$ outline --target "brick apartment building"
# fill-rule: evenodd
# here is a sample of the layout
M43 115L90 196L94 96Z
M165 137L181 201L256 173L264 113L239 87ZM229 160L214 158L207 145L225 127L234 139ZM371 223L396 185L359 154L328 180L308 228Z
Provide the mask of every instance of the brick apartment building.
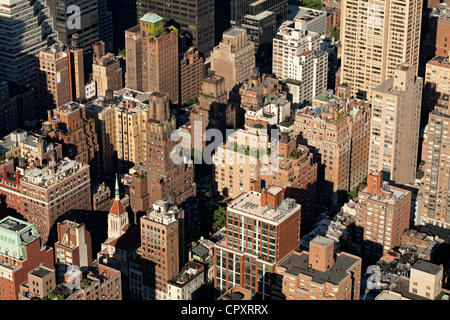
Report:
M57 227L58 241L54 244L55 258L55 264L56 274L59 283L64 280L64 276L69 266L77 266L80 268L85 268L93 263L92 254L92 245L90 233L86 230L86 226L82 223L77 223L69 220L65 220L57 223Z
M0 221L0 300L19 300L19 291L20 285L28 278L28 273L42 264L44 267L53 269L53 249L44 246L40 236L32 224L12 217L6 217Z
M226 237L217 243L214 249L214 262L215 266L214 285L218 297L227 291L230 287L239 286L251 291L253 295L263 300L273 298L274 294L272 291L273 277L277 263L282 260L294 251L300 249L300 225L301 207L292 199L284 197L284 188L273 186L260 192L251 191L240 195L230 203L227 209L227 225Z
M314 154L315 162L319 163L318 180L322 182L321 190L322 198L330 199L334 203L341 202L346 195L346 191L351 190L364 180L367 174L369 146L371 111L369 102L355 99L350 96L350 87L342 83L338 88L336 96L327 94L316 97L313 101L313 105L296 111L294 125L294 132L297 136L300 143L308 146Z
M69 102L48 112L48 119L44 122L41 130L43 134L57 141L63 145L63 155L72 159L90 166L91 175L94 180L100 179L99 147L94 119L87 118L85 105L77 102Z
M286 197L295 199L301 206L302 210L301 215L302 235L310 231L310 227L314 224L316 218L316 204L317 174L318 164L313 162L313 155L308 148L297 143L296 139L291 136L286 132L282 132L278 144L278 165L275 169L273 164L263 166L261 178L264 182L266 188L270 186L278 186L284 188Z
M154 13L146 13L139 21L139 25L125 31L126 61L126 79L125 86L132 89L147 92L159 91L168 93L171 102L175 104L179 102L179 80L178 45L178 29L171 27L165 27L163 18Z
M359 232L364 240L364 245L365 253L376 256L380 256L397 246L401 245L402 236L405 230L409 229L409 225L411 210L411 192L388 184L387 182L383 182L383 174L378 172L370 172L367 181L367 185L359 189L356 207L356 226L360 228Z
M120 66L120 62L113 53L106 53L106 45L102 40L93 44L92 45L93 53L92 76L92 80L96 82L97 96L103 96L106 94L106 90L119 90L123 88L124 81L123 80L123 74L122 70Z
M294 252L281 262L279 264L276 269L276 276L277 280L273 287L281 290L281 298L288 300L359 300L360 296L361 276L362 259L358 257L344 252L335 254L334 249L334 241L325 237L317 236L309 244L309 252L304 251L300 252Z
M179 69L180 75L179 79L180 79L179 87L180 91L180 103L183 103L187 100L196 97L198 95L204 74L204 62L203 58L199 56L199 52L193 47L180 54L180 64Z

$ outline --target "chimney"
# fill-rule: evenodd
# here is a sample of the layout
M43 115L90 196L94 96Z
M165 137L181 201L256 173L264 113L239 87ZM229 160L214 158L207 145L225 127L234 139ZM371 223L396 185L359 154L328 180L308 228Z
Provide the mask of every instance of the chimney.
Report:
M266 189L262 189L261 192L261 207L265 207L267 204L267 191Z
M48 120L50 120L52 116L52 110L48 110L47 112L48 116Z
M17 168L16 171L16 182L18 188L20 184L20 172Z
M6 166L7 165L3 166L3 179L6 179L7 175L7 170Z

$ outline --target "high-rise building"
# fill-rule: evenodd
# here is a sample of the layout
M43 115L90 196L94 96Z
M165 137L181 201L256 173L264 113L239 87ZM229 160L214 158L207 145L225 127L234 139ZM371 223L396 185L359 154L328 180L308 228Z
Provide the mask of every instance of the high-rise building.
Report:
M129 29L136 25L138 20L138 6L141 1L118 0L107 0L107 9L112 15L112 22L113 44L113 52L117 52L117 50L125 48L125 41L124 34L125 30Z
M227 213L226 237L217 243L214 249L214 262L215 266L214 285L219 297L231 287L238 286L251 291L254 297L263 300L273 298L272 285L274 281L273 275L277 264L294 251L300 249L300 225L301 207L292 199L284 197L284 188L273 186L260 192L251 191L242 194L228 204Z
M273 73L277 78L285 81L288 89L288 97L296 108L307 103L311 103L313 98L325 92L327 87L328 55L325 51L320 50L320 34L306 30L306 22L302 20L296 20L294 24L280 28L273 40L273 65L272 69Z
M287 300L360 300L361 273L362 263L361 258L344 252L335 254L334 249L334 241L325 237L317 236L309 242L309 252L304 251L300 252L294 252L281 262L279 264L276 271L277 281L274 286L281 288L282 296Z
M266 130L261 130L256 127L252 127L245 130L239 129L228 136L226 143L219 145L213 156L213 161L215 172L215 179L216 189L222 196L233 199L241 194L253 190L257 191L261 190L261 176L263 164L270 164L263 160L263 153L267 153L269 147L270 149L270 137Z
M110 41L113 39L102 39L100 37L100 28L103 34L108 30L107 15L105 0L88 0L81 2L74 0L59 1L55 0L47 0L47 3L50 8L50 15L53 19L54 28L58 35L58 40L65 45L72 45L74 40L76 39L83 50L85 54L91 53L92 49L91 44L99 40ZM108 20L111 20L110 15Z
M186 102L186 100L197 97L200 90L201 83L204 76L204 62L203 58L199 56L199 52L195 48L191 47L186 51L180 54L180 78L180 82L179 86L180 90L180 103Z
M168 21L172 20L180 26L180 33L188 32L192 38L192 44L199 52L203 57L207 57L214 46L215 12L215 0L168 0L164 2L149 0L141 0L142 12L154 12Z
M39 99L38 85L37 80L39 68L38 63L39 52L55 42L58 36L54 30L49 7L47 2L43 1L35 2L31 2L27 0L0 0L0 36L3 40L0 50L0 81L6 81L12 85L18 86L21 93L29 92L31 97L17 106L18 118L18 126L22 126L25 121L31 121L36 119L35 109L37 108L36 103Z
M46 1L32 2L25 0L0 0L0 34L5 41L0 50L0 80L6 80L29 88L36 85L34 84L38 65L37 57L39 56L39 52L55 41L57 37L53 27L49 6Z
M94 119L96 130L98 127L98 138L101 157L101 167L104 173L112 177L116 172L125 173L135 164L145 160L146 154L146 130L145 126L150 114L150 101L153 101L154 95L147 92L142 92L126 88L116 91L107 91L106 95L98 98L90 105L86 107L86 112L89 118ZM157 91L155 94L160 95Z
M58 241L54 244L56 277L59 283L64 281L64 275L69 267L76 266L82 269L92 265L93 260L92 257L92 246L90 233L87 231L84 223L78 223L69 220L65 220L57 223L57 227Z
M416 68L409 64L404 64L395 70L392 77L373 89L371 103L372 107L369 158L369 171L382 171L386 179L399 184L414 183L417 165L419 132L423 79L416 76Z
M349 84L354 94L361 92L368 100L372 90L394 76L395 70L404 63L412 64L417 75L419 57L422 11L423 3L419 1L391 0L361 2L357 0L345 0L341 2L342 13L341 26L342 60L341 81Z
M409 229L409 225L411 210L411 192L388 184L387 182L383 181L383 174L379 172L372 172L368 174L367 185L359 189L356 204L356 226L361 228L362 238L364 241L364 253L380 257L385 253L397 246L401 246L401 239L405 230Z
M429 114L429 112L433 111L435 105L442 94L450 95L450 85L448 81L450 78L450 54L443 56L442 55L436 56L434 58L427 62L426 67L424 83L423 94L422 114Z
M20 294L19 289L21 284L28 279L28 273L41 265L47 268L53 269L53 249L44 246L40 236L33 225L34 224L8 216L0 221L0 258L2 262L0 265L0 300L18 300Z
M288 10L288 0L230 0L230 20L231 26L241 26L246 14L255 16L265 11L270 11L276 13L276 23L278 27L283 21L287 20Z
M39 59L39 71L40 98L38 112L38 116L44 118L48 110L61 106L71 101L77 101L77 99L85 97L84 71L83 56L83 49L68 48L55 44L40 52Z
M146 124L146 155L145 164L147 172L149 199L150 206L157 201L163 199L169 199L170 193L175 196L174 203L179 204L196 195L196 185L194 181L194 169L193 164L184 163L184 155L176 156L177 152L177 146L180 142L175 140L173 136L176 129L176 121L173 117L172 119L160 120L150 119Z
M123 88L123 75L122 70L120 66L120 62L113 53L106 53L106 49L105 42L101 41L92 44L93 50L92 80L96 82L97 96L105 96L107 90L111 90L115 91Z
M318 164L313 162L313 155L306 146L299 145L297 140L286 132L281 132L278 144L278 162L276 167L274 164L264 165L261 177L266 188L272 185L282 187L285 191L286 197L292 198L301 205L302 209L301 217L302 235L310 231L316 220L316 204L317 174Z
M222 76L225 80L225 86L227 91L230 92L235 85L248 79L251 75L252 70L255 65L255 54L254 45L250 40L245 30L241 28L234 27L223 32L223 38L219 45L215 47L211 53L210 59L211 63L211 70L215 72L215 75Z
M346 197L346 192L357 186L367 176L367 168L369 147L368 147L370 132L370 105L368 101L357 100L352 97L348 85L342 84L337 90L336 95L324 94L315 98L312 105L299 110L295 113L294 132L298 136L299 142L309 147L314 154L315 161L319 163L318 180L321 185L318 189L322 199L331 199L333 203L338 203Z
M138 252L142 259L152 262L153 267L149 275L152 286L150 288L153 292L149 298L159 300L167 300L168 290L168 282L177 276L180 270L179 255L179 243L180 239L179 226L179 222L177 218L177 208L172 206L166 201L158 200L153 205L153 209L148 212L146 216L141 217L140 221L141 227L141 246Z
M170 101L175 104L179 102L179 83L178 42L178 29L172 26L168 27L164 26L164 19L154 13L146 13L139 21L139 25L125 31L126 55L126 77L125 86L132 89L147 92L161 91L169 94Z
M91 172L91 177L97 181L100 177L99 147L94 119L88 119L86 116L86 105L75 102L68 102L52 110L48 110L48 119L42 124L42 134L55 140L63 145L63 154L64 156L89 165Z
M449 136L445 133L449 125L450 120L449 109L449 96L447 95L435 105L434 110L429 114L428 127L427 148L424 171L425 175L424 179L422 208L420 224L425 224L433 225L450 230L450 204L448 200L449 185L449 179L448 175L450 170L446 160L449 155L449 151L445 146L449 143Z
M251 42L253 42L255 47L255 56L256 66L265 73L271 73L272 47L274 37L276 33L276 13L271 11L265 11L255 15L245 15L243 20L241 26L249 36Z
M81 210L91 210L91 193L89 165L65 158L50 164L44 168L29 168L21 171L19 184L21 189L20 202L20 209L19 213L28 221L34 224L44 242L46 242L50 233L51 229L59 217L70 210L80 209Z

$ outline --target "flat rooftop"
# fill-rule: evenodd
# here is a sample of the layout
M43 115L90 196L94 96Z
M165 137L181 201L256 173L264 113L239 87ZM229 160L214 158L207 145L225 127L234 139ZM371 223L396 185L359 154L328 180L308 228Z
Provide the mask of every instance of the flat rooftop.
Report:
M53 270L43 266L40 266L34 269L35 270L30 271L30 275L31 274L38 277L43 278L48 275L55 271Z
M435 275L439 273L442 269L443 268L439 265L433 264L426 261L418 260L412 267L412 269L414 269L425 272L431 274Z
M286 273L297 277L300 273L311 277L314 282L320 284L324 284L328 282L337 285L345 279L348 275L347 270L359 261L357 258L344 254L337 256L334 265L325 272L315 270L309 266L309 252L304 252L300 253L293 253L280 264L281 267L286 268Z
M264 219L272 223L280 223L286 218L293 213L297 211L301 206L295 202L295 200L288 198L284 199L280 205L277 209L273 209L269 207L261 207L261 194L257 192L251 191L250 192L242 194L230 203L228 207L229 210L235 210L241 213L257 218Z
M25 223L22 223L14 219L8 217L0 221L0 227L13 231L17 232L27 227L29 225Z
M317 236L313 239L312 239L310 243L316 244L322 246L327 246L333 244L334 244L334 240L321 236Z
M223 35L234 37L240 34L245 33L245 30L237 27L233 27L223 32Z

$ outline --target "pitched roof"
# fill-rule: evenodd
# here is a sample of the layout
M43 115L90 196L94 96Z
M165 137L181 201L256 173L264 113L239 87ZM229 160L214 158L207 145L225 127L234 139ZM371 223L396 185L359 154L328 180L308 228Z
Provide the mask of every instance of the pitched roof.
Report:
M122 201L113 199L112 201L111 199L111 206L110 213L117 215L120 215L126 212L124 205L123 205Z
M164 19L155 13L151 12L146 14L139 20L142 21L148 22L151 23L156 23Z

